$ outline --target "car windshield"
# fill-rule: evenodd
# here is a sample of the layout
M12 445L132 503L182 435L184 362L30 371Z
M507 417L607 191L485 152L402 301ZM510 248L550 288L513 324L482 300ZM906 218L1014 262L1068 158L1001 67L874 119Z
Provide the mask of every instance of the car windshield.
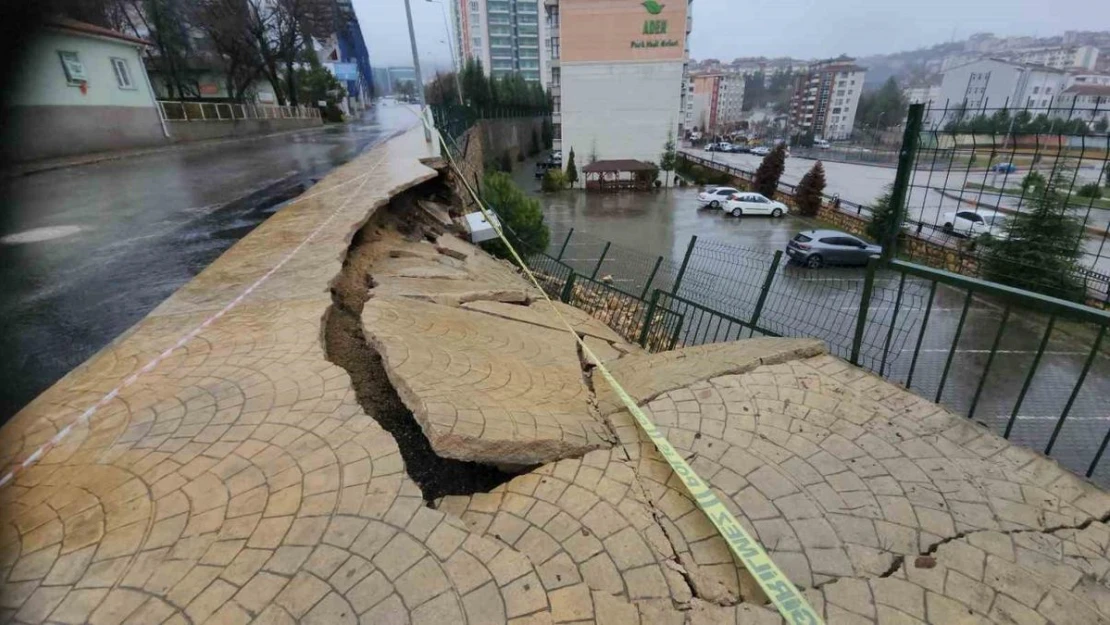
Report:
M795 236L793 240L797 242L801 242L803 243L812 241L812 238L800 233Z

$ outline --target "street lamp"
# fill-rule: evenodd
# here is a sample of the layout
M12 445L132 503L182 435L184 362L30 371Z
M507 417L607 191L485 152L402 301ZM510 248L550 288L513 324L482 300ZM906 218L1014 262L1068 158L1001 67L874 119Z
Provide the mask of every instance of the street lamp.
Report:
M463 96L460 79L461 65L456 55L455 46L452 41L452 34L447 13L447 6L445 2L441 0L426 0L427 2L441 4L443 10L443 14L448 47L451 55L455 78L456 88L459 104L463 106ZM461 32L458 40L461 47Z
M410 0L404 0L405 7L414 67L415 80L416 82L415 89L417 102L420 107L420 113L424 128L425 140L430 143L432 139L431 133L425 116L427 114L424 95L424 87L415 35L415 31L411 11Z

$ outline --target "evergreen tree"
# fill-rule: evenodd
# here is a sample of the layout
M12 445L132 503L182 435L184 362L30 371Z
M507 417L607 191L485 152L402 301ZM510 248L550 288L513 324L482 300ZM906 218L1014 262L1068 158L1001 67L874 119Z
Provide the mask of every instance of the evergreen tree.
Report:
M882 195L877 198L870 208L872 214L871 219L867 224L865 230L869 238L881 244L886 244L891 231L895 227L895 223L903 223L906 214L905 206L897 207L893 206L891 185L887 185Z
M785 145L779 144L763 159L755 174L753 185L755 191L770 199L774 199L778 184L785 168Z
M1068 190L1075 173L1054 172L1042 193L1035 193L1030 201L1031 209L1012 216L1005 235L997 238L984 237L983 241L987 249L983 269L984 276L990 280L1068 300L1083 301L1085 296L1084 282L1077 275L1083 232L1083 225L1068 209Z
M573 147L572 147L569 154L566 166L566 178L568 183L573 187L578 182L578 174L575 162L575 155Z
M821 206L826 180L824 169L821 162L817 161L809 171L801 179L795 191L795 198L801 215L812 217L817 215Z
M676 168L677 162L677 154L673 131L669 131L667 140L664 145L663 151L660 158L659 169L664 172L664 179L663 183L666 187L670 185L670 172Z

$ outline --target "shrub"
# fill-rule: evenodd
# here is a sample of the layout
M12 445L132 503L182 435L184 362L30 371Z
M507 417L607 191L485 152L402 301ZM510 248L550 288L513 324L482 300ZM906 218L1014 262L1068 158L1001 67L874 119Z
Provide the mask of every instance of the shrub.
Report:
M987 250L983 265L984 276L988 279L1020 288L1075 301L1083 301L1085 297L1084 282L1078 276L1078 258L1082 253L1081 246L1083 226L1068 210L1068 196L1065 190L1071 178L1063 174L1055 174L1048 183L1043 194L1034 195L1030 201L1031 210L1018 213L1011 218L1008 236L1000 238L984 238L982 242Z
M755 174L753 185L754 190L768 198L773 200L780 179L785 169L785 145L779 144L763 159Z
M542 178L541 187L543 192L555 192L565 189L567 185L567 176L563 171L554 168L548 170Z
M499 172L486 173L482 188L483 199L488 207L494 211L499 219L505 234L522 255L544 251L548 246L550 235L548 227L544 224L542 211L538 201L529 197L515 185L509 175ZM508 250L499 238L482 244L483 248L493 255L503 258L512 258Z
M822 203L824 189L826 185L826 178L822 163L818 160L809 171L801 179L795 191L795 198L801 215L813 217L817 215Z
M1034 193L1042 191L1046 184L1046 179L1041 173L1034 171L1026 175L1021 182L1021 188L1023 192L1028 193L1032 192Z
M1097 183L1088 183L1083 185L1076 191L1075 195L1078 197L1094 199L1100 199L1102 196L1102 191L1100 187Z
M905 216L905 205L898 211L892 202L892 187L888 184L881 195L877 198L871 207L872 218L866 223L865 231L869 238L884 245L888 243L887 239L891 230L896 227L894 223L903 223Z

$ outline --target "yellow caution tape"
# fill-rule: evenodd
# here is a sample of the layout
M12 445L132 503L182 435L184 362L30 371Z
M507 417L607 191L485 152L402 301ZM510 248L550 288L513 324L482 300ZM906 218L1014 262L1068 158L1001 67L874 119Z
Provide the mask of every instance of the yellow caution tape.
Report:
M696 505L703 511L727 543L787 622L799 625L823 625L823 621L798 589L775 564L759 542L752 537L712 490L709 484L699 477L652 421L647 416L564 318L503 232L499 220L493 219L452 156L449 148L438 130L429 127L438 137L444 154L482 213L510 252L513 258L547 302L552 303L552 309L630 412L675 473L679 476ZM421 120L427 126L427 119L422 115Z

